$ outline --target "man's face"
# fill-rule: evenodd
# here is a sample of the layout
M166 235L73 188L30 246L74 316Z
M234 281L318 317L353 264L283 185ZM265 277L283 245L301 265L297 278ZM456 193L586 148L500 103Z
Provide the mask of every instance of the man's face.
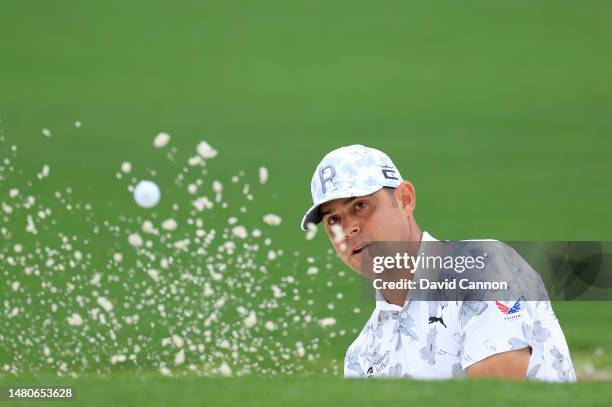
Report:
M354 198L346 198L334 200L321 205L322 222L325 228L329 238L337 253L346 265L361 274L361 261L363 250L369 243L379 241L405 241L410 239L410 227L407 213L395 195L395 190L388 190L383 188L373 194Z

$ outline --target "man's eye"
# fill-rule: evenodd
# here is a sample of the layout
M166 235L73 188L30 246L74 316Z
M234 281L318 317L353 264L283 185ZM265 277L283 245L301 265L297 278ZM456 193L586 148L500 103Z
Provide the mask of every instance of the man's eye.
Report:
M355 203L355 208L359 210L359 209L363 209L368 205L367 202L363 201L362 201Z
M338 219L338 216L330 216L327 221L328 225L332 225L337 223Z

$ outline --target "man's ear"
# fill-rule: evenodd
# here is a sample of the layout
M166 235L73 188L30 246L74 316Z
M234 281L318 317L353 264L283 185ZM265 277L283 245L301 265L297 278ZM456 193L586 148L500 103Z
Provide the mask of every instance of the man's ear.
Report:
M416 201L415 188L411 183L407 181L403 181L395 190L395 195L396 199L404 213L409 216L412 215L416 205Z

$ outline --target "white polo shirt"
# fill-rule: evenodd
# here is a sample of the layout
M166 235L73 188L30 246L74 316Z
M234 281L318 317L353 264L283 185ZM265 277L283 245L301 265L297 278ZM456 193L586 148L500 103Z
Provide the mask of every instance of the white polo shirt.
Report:
M500 302L500 306L494 301L413 301L408 298L403 307L388 303L377 290L375 309L359 335L349 347L345 356L344 377L367 377L376 376L405 377L417 379L445 379L465 375L465 371L469 366L497 353L530 347L532 351L527 372L527 379L550 381L575 381L576 377L565 338L549 301L520 301L519 312L507 313L517 302ZM424 231L422 241L437 241Z

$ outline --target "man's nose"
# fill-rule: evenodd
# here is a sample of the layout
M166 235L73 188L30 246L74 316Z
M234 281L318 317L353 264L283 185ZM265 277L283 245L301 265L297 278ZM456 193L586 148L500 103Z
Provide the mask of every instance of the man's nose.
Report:
M345 223L344 228L345 238L348 239L354 236L359 233L360 229L359 223L358 223L357 219L348 219Z

